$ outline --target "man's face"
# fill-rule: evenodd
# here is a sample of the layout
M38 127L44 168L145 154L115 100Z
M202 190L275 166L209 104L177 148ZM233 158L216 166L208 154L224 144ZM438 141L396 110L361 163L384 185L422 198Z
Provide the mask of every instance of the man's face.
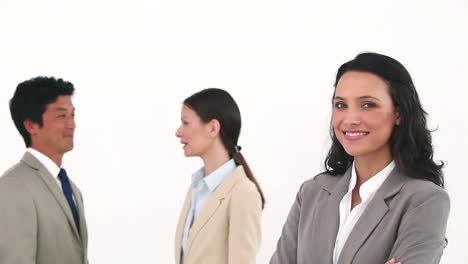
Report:
M47 105L45 111L42 116L43 123L42 127L35 123L29 127L32 127L29 131L31 135L32 147L46 154L55 155L62 155L73 148L73 139L75 127L74 114L75 116L75 109L72 103L71 96L59 96L57 100Z

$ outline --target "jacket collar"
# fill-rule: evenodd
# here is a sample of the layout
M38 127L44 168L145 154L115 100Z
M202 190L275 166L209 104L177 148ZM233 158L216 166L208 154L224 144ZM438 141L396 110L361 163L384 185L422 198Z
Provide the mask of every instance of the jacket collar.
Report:
M30 153L26 152L20 160L30 167L38 171L38 174L47 187L61 207L68 221L73 232L80 243L81 243L81 238L76 227L70 207L66 200L64 195L54 177L45 167L42 163ZM79 211L80 223L84 224L83 211L83 205L81 201L78 197L78 190L76 186L72 182L72 191L75 198L75 202Z
M389 210L388 203L393 197L397 195L408 180L408 178L395 167L382 185L377 191L351 232L342 250L338 260L338 264L352 263L353 258L359 249L371 234L374 229L378 225Z
M202 229L206 226L208 222L220 207L223 203L234 187L242 178L246 177L245 172L242 166L238 166L235 170L225 178L223 182L219 185L205 205L203 209L195 220L189 232L189 235L187 243L186 252L184 252L185 257L189 256L194 241ZM176 263L180 263L180 253L183 228L191 205L191 192L189 189L179 221L176 236Z

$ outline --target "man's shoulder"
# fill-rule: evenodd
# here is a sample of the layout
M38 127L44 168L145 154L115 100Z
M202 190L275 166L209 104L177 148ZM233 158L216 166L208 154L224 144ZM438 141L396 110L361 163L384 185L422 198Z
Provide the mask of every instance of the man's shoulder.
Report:
M0 187L5 188L21 189L28 188L25 186L36 181L34 180L37 179L37 170L31 167L22 160L20 161L5 171L0 177Z
M8 179L14 177L22 177L22 175L30 175L34 173L36 171L34 170L22 161L20 161L5 171L0 177L0 181L3 179Z
M13 200L21 198L21 200L29 196L30 191L28 187L29 183L28 179L34 175L34 170L29 167L21 162L19 162L10 168L0 176L0 192L10 202Z

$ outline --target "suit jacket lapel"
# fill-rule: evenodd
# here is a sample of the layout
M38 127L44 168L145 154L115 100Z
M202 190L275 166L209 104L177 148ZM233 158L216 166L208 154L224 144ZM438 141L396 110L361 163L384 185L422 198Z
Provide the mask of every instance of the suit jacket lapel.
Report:
M221 205L224 202L225 198L230 192L233 187L241 178L245 173L242 166L238 166L231 174L227 176L224 180L218 187L212 195L206 204L201 212L197 217L194 222L189 232L189 235L187 243L187 251L185 256L188 256L194 240L216 211Z
M314 249L313 252L320 252L320 255L315 257L321 258L319 260L315 259L314 262L321 263L332 263L334 247L337 234L339 227L339 205L343 196L346 194L348 187L351 174L349 169L343 176L337 176L331 179L335 180L330 182L328 184L323 186L321 190L325 196L317 205L317 209L314 212L313 229L311 233L312 235Z
M70 180L73 195L74 197L75 203L77 207L79 219L80 227L80 236L83 246L84 249L88 248L87 247L87 229L85 217L84 212L84 206L81 194L78 189L76 185L71 181Z
M71 228L77 239L81 242L81 239L75 224L73 216L69 205L64 195L54 177L33 155L28 152L26 152L21 160L33 168L38 170L39 175L47 187L61 207L68 221Z
M176 264L180 264L181 253L183 234L184 229L187 216L191 207L192 199L192 191L191 193L192 186L190 186L186 196L181 214L179 218L176 230L175 252L176 256Z
M351 263L358 250L371 234L376 227L381 221L389 209L387 204L387 200L395 196L400 190L406 179L404 175L402 174L395 168L377 191L374 196L357 222L344 245L337 264L346 264Z

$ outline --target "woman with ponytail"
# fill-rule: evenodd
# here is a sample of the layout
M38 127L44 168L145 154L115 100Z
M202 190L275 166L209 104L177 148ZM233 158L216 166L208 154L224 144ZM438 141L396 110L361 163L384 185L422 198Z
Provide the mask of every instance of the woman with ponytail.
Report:
M256 255L260 246L261 230L261 214L265 201L263 194L258 183L254 177L241 152L241 148L238 143L241 126L241 120L239 108L229 93L221 89L211 88L198 92L184 100L181 113L181 124L176 133L183 145L184 155L188 157L198 156L202 159L204 166L192 175L192 184L189 188L177 226L175 245L175 252L176 264L240 264L248 264L255 263Z

